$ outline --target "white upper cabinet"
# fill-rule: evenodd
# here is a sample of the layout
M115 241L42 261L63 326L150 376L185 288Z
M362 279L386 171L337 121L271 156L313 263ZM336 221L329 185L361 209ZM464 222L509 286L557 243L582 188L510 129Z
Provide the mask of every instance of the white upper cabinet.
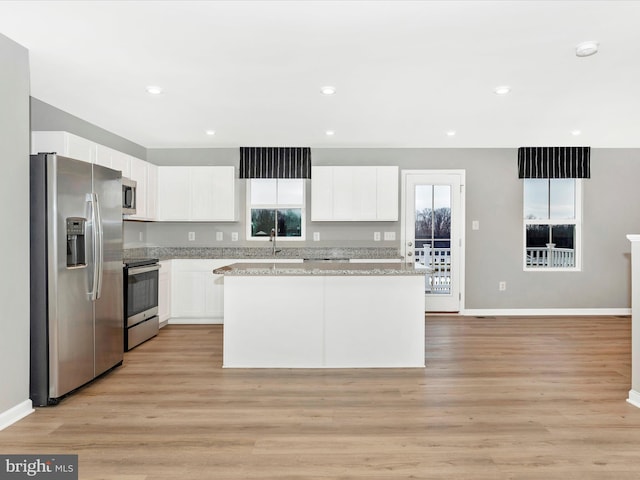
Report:
M122 176L129 179L131 175L131 159L132 157L124 153L108 147L98 144L96 146L96 156L95 163L122 172Z
M33 131L32 136L32 153L47 152L55 152L61 155L96 164L122 172L122 176L137 181L136 200L136 215L126 215L124 219L137 220L155 220L157 216L158 169L155 165L127 154L63 131Z
M67 132L61 131L37 131L32 132L31 153L35 154L43 152L50 153L54 152L60 155L90 163L94 163L96 159L96 145L95 143Z
M399 168L396 166L378 166L376 169L376 181L377 189L376 193L377 219L387 221L397 221L399 217L398 191L399 175Z
M158 170L158 219L166 221L237 221L235 166L217 166L185 167L176 166L166 167L160 166Z
M312 168L311 186L312 190L311 211L312 221L398 221L398 178L399 170L397 166L317 166Z
M130 179L136 182L136 213L127 217L130 219L148 219L148 214L147 210L148 204L148 191L147 162L133 157L129 157L130 169Z
M312 221L333 220L333 168L329 167L312 167L311 196L311 217Z
M149 220L154 220L158 218L158 167L155 165L147 162L147 215Z
M187 167L167 166L159 166L158 171L158 220L177 220L184 221L189 219L190 213L190 172Z

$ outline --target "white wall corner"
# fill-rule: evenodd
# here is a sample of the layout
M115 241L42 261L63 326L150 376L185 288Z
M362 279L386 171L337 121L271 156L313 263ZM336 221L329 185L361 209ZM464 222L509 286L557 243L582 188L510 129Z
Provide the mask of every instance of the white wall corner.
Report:
M0 431L4 429L30 414L34 411L31 399L25 401L1 413L0 414Z

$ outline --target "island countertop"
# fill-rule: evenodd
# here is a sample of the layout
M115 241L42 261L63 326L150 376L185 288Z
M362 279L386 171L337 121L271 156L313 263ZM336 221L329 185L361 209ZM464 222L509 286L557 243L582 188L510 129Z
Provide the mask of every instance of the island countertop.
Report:
M311 261L299 263L236 263L212 270L214 274L219 274L235 276L310 276L314 275L325 276L403 276L424 275L428 273L427 269L400 262L395 263L362 263L340 262L315 262Z

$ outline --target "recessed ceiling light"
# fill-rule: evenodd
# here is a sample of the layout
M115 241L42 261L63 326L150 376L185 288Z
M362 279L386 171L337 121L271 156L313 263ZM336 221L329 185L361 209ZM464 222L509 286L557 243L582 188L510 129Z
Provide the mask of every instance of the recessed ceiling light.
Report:
M327 136L333 136L335 135L335 131L333 130L328 130L325 132Z
M511 87L504 85L503 86L499 86L494 89L494 93L498 95L505 95L509 93L511 89Z
M451 137L456 135L456 131L452 130L450 130L446 132L446 135Z
M575 52L576 56L581 57L587 57L593 55L598 52L599 47L599 43L594 41L586 41L578 44L575 48Z
M216 134L215 130L206 130L205 133L210 136L212 136Z
M580 130L576 129L571 131L572 135L577 136L581 135L582 132Z
M336 92L336 88L332 86L325 86L321 88L321 93L324 95L334 95Z
M158 95L162 93L163 89L161 87L157 86L148 86L147 85L146 90L149 94L156 95Z

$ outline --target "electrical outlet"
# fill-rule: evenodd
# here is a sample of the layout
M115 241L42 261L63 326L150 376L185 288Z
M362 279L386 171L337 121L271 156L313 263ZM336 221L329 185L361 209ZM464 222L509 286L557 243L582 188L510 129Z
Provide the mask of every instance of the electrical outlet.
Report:
M473 220L472 223L472 230L479 230L479 221L477 220Z
M387 241L394 241L396 238L395 232L384 232L384 240Z
M319 241L320 239L320 232L314 232L313 235L313 240L315 241Z
M232 232L231 237L232 241L238 241L238 232Z
M500 281L499 284L499 291L506 291L506 281Z
M223 232L216 232L216 241L222 241L223 239Z
M188 240L190 241L194 241L195 239L195 232L188 232Z
M374 232L374 241L380 241L381 239L381 233L379 232Z

